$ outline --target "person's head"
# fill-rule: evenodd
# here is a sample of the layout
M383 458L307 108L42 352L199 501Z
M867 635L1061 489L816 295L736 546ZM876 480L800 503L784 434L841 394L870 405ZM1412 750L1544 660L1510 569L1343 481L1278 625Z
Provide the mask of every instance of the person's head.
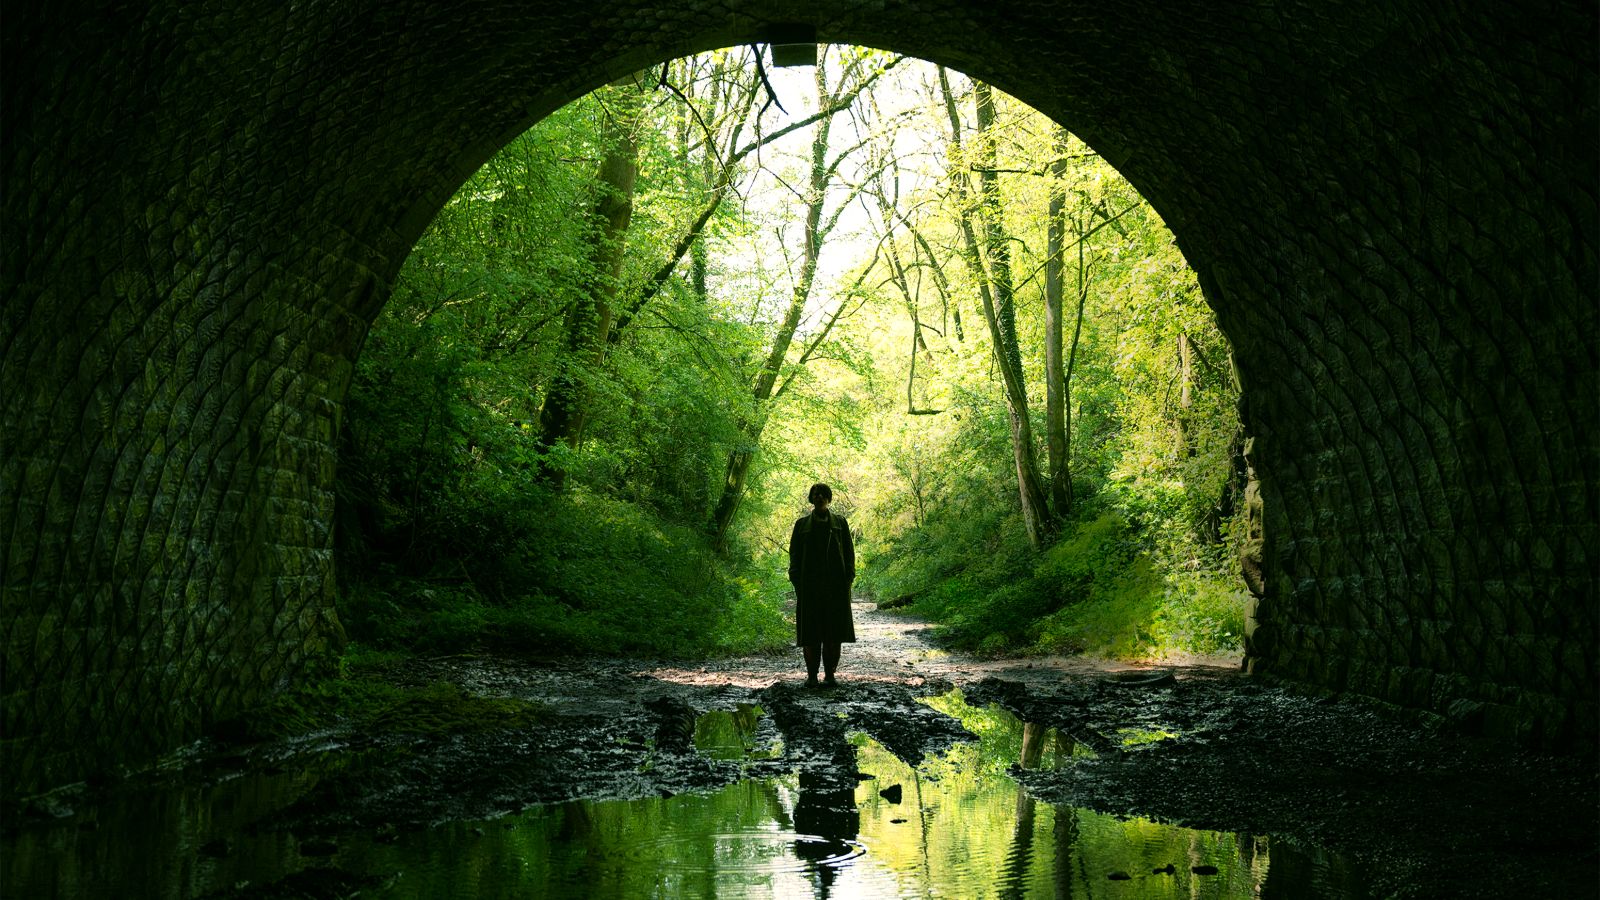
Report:
M808 499L818 511L825 509L832 500L832 490L826 483L817 483L812 485L808 493Z

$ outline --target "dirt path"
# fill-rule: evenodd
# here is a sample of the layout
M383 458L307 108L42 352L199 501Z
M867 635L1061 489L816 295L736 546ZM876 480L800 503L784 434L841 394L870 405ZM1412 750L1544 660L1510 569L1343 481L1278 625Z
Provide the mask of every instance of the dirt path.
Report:
M841 681L850 685L928 690L928 685L939 687L969 684L990 676L1025 682L1058 680L1064 677L1096 677L1148 668L1091 658L1062 656L986 660L936 649L928 638L931 628L925 623L908 616L878 611L872 602L857 599L852 606L858 641L844 646L839 673ZM805 674L798 649L785 654L734 658L685 667L656 665L640 667L636 674L681 684L709 687L734 686L759 690L789 681L800 682Z

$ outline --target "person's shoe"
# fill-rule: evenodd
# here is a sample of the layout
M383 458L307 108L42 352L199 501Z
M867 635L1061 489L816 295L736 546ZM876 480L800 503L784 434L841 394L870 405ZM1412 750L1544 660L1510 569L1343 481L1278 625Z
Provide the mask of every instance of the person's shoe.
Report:
M806 680L804 686L808 688L816 688L819 684L818 680L815 675L809 675Z
M833 674L829 673L825 677L823 681L823 685L829 687L833 687L837 685L837 682Z

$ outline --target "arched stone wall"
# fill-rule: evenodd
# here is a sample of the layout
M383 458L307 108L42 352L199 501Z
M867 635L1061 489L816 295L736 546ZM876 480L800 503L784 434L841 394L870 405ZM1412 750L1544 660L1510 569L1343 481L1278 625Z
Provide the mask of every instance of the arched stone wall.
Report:
M3 24L3 273L0 507L3 511L0 707L9 794L76 777L184 741L210 720L241 712L306 671L337 638L330 551L335 434L353 357L405 254L440 203L500 144L564 102L624 72L685 53L760 39L774 23L813 23L822 39L870 44L942 62L998 85L1069 125L1123 171L1174 228L1238 354L1266 510L1266 580L1256 663L1268 673L1481 720L1492 730L1550 742L1596 734L1597 485L1596 268L1596 10L1588 3L1464 4L982 0L652 0L272 3L158 1L146 4L11 4Z

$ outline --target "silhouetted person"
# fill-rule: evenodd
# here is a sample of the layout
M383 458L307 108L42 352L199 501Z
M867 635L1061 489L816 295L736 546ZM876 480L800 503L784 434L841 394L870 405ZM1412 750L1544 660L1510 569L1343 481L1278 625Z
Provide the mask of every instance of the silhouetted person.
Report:
M833 496L828 484L813 484L808 494L814 510L796 521L792 532L789 550L789 578L796 591L796 615L797 643L803 650L808 673L807 686L816 686L819 660L825 668L825 683L833 686L842 642L856 641L851 612L851 586L855 573L855 557L850 529L844 517L828 510Z

